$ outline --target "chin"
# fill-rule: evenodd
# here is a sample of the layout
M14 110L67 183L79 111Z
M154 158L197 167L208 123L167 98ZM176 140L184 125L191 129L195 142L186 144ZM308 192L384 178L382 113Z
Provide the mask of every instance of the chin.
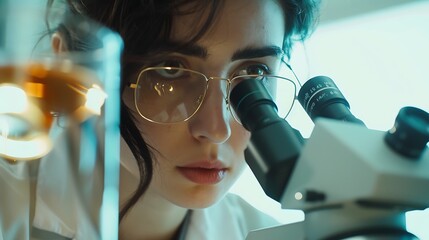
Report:
M193 209L200 209L209 207L215 204L221 200L226 194L226 191L222 191L222 192L214 190L200 189L203 188L207 188L207 186L198 186L196 187L180 197L180 199L176 199L175 204L180 206L184 208Z

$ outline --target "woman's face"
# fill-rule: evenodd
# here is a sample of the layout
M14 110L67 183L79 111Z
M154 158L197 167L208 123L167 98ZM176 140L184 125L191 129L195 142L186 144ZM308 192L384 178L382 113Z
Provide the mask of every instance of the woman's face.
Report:
M156 194L177 205L187 208L200 208L209 206L222 198L237 179L245 166L244 152L250 137L250 133L234 120L227 108L225 97L224 80L214 79L209 83L208 91L198 112L188 121L176 124L160 124L152 123L140 117L134 107L133 89L127 89L124 93L124 101L138 120L137 124L147 143L156 149L154 155L156 162L154 166L154 175L150 188L146 194ZM184 49L164 55L165 61L156 61L157 66L174 65L194 70L202 73L209 77L230 78L237 75L258 73L262 72L275 74L280 66L280 58L279 54L282 46L285 26L283 12L277 1L257 0L227 0L209 31L194 45L192 49L203 49L206 54L200 54L202 51L188 51ZM196 23L202 17L198 14L176 16L173 20L172 37L172 42L183 42L196 32ZM138 174L137 168L133 173Z

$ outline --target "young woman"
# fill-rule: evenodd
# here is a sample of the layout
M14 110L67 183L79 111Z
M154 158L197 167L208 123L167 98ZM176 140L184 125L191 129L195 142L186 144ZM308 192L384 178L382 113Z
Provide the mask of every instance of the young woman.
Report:
M159 1L115 0L103 1L67 0L73 14L85 14L120 33L124 41L122 77L120 205L119 239L244 239L250 230L275 225L276 221L255 209L238 197L227 192L237 179L245 166L244 151L251 135L233 118L228 103L228 91L230 82L239 81L243 75L278 75L282 64L288 60L293 42L307 37L313 25L318 4L317 0L193 0ZM63 50L72 49L73 45L65 36L73 35L66 32L70 23L65 22L63 27L54 35L53 42L55 47Z

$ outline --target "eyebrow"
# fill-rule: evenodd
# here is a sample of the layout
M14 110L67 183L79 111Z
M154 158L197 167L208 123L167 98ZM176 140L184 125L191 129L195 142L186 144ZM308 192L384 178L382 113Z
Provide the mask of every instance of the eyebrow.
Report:
M156 52L166 53L170 52L174 52L185 55L201 58L205 59L208 55L208 52L206 48L199 45L193 44L183 44L176 42L169 42L167 43L162 44L157 48Z
M277 57L282 56L284 53L283 49L274 45L269 46L257 47L248 47L241 49L237 50L231 57L231 61L237 61L235 60L258 58L272 56ZM163 46L161 51L164 52L173 51L185 55L197 57L204 59L207 58L208 54L207 48L196 44L182 45L178 46L176 43L172 43Z
M249 47L236 51L231 58L232 61L234 61L242 59L248 59L266 57L271 56L278 57L283 55L284 53L282 49L280 47L276 46L266 46L262 47Z

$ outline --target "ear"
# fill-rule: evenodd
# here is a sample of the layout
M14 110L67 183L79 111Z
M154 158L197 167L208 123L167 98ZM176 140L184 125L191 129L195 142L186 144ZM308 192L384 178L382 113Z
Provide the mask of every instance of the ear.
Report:
M54 53L58 53L62 52L67 51L67 46L63 38L59 32L55 32L52 36L51 43L52 48L54 52Z

